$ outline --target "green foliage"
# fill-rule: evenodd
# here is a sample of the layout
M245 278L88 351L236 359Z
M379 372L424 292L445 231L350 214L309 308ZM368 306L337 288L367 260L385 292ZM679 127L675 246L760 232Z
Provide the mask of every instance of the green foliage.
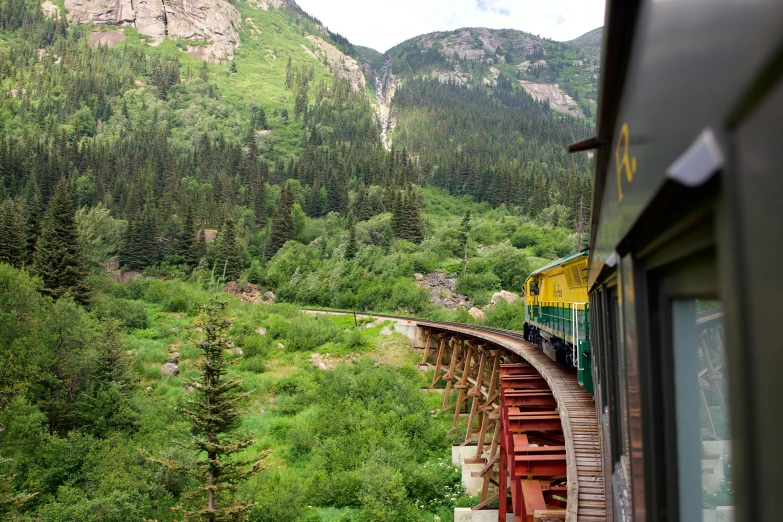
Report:
M293 197L291 193L289 184L285 184L282 191L280 199L273 212L270 236L266 245L265 252L269 259L273 256L289 241L294 238L294 222L291 213L293 202Z
M127 225L125 221L113 218L109 210L101 202L91 208L84 206L77 211L74 218L79 234L79 244L81 251L85 253L87 263L91 268L101 267L112 256L119 252Z
M43 220L34 258L35 271L43 280L45 291L56 299L66 295L71 295L81 302L86 302L90 294L83 271L83 262L70 194L64 181L62 179L57 185L54 195L49 203Z
M504 244L493 249L490 252L486 257L490 262L492 272L499 278L502 288L514 291L519 292L528 276L532 271L526 256L519 250Z
M513 304L501 299L498 303L485 311L486 318L483 324L498 328L522 331L525 319L525 311L524 302L521 300Z
M486 301L486 294L492 292L502 290L502 284L500 278L495 274L491 272L485 272L483 273L470 273L463 277L459 278L457 285L457 290L464 294L472 300L482 302Z
M197 343L204 360L199 366L199 379L195 384L198 391L198 398L188 402L186 407L178 409L190 423L192 435L188 445L198 459L193 463L180 463L152 458L144 451L150 461L155 462L172 471L185 472L197 478L199 485L198 490L206 493L206 501L196 501L193 508L177 508L185 518L198 517L213 522L235 520L243 515L251 506L246 502L232 503L230 494L237 485L262 469L262 459L248 460L237 460L231 456L243 451L255 442L250 436L235 432L241 420L238 402L248 395L239 391L240 382L227 376L227 370L230 363L226 356L230 340L227 335L231 322L224 317L225 302L215 298L204 306L199 322L204 332L204 339Z
M16 203L9 199L0 205L0 262L7 263L17 267L21 267L25 264L27 255L26 242L21 213Z
M301 315L294 321L277 321L270 324L269 333L276 339L281 339L287 350L296 351L313 351L324 343L331 342L340 342L342 338L342 332L336 325L327 318L319 316Z
M238 279L243 268L243 262L236 234L235 222L230 218L226 220L217 240L217 250L215 258L218 270L222 277L227 281L234 281Z
M91 304L91 308L98 317L103 320L111 318L119 322L124 328L133 329L145 329L148 325L148 321L147 310L143 305L131 300L127 299L113 297L105 294L99 294L94 297Z

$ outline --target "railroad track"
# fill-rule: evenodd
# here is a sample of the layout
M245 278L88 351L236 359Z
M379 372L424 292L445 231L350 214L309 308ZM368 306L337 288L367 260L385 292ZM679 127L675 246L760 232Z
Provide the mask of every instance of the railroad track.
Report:
M435 372L430 389L441 383L445 384L443 411L453 410L453 428L463 426L466 432L464 445L476 445L476 454L468 463L484 465L474 476L483 478L480 504L472 509L484 509L496 500L499 504L499 520L504 520L502 512L514 513L515 519L533 522L540 519L591 522L605 521L605 492L598 427L593 397L577 383L575 370L556 364L536 346L526 341L520 332L485 326L427 320L382 314L356 314L357 316L396 320L416 325L418 339L425 346L421 364L434 365ZM353 312L307 309L315 313L354 314ZM456 404L450 401L452 389L457 392Z

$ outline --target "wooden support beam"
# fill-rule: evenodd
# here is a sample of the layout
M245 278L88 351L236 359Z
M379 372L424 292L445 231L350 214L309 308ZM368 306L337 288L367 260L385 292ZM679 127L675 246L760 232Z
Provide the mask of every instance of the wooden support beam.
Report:
M480 350L480 356L475 385L469 394L472 398L471 410L468 422L465 440L467 441L472 440L474 420L479 413L481 393L481 389L484 376L486 359L486 353L484 350Z
M427 329L425 346L423 356L420 365L426 365L428 362L430 345L432 336L429 330L428 331Z
M456 386L459 390L453 418L452 428L456 428L463 402L465 398L468 385L467 381L469 374L473 352L472 342L468 341L468 346L467 353L464 360L464 364L462 374L457 385Z
M440 378L441 369L445 348L446 339L441 333L439 347L437 357L436 366L432 382L428 389L433 389Z

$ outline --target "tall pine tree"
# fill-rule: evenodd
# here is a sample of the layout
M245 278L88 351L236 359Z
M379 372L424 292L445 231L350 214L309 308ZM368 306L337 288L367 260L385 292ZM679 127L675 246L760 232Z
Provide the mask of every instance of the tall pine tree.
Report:
M25 264L26 258L26 241L21 213L17 205L12 200L8 199L0 206L0 262L4 262L19 268Z
M218 273L222 274L225 270L225 277L227 281L234 281L238 279L243 268L243 262L239 244L236 235L236 229L234 219L228 218L225 222L221 230L217 239L217 249L216 260Z
M293 202L293 198L288 183L283 188L280 199L273 212L270 235L267 240L265 254L268 260L275 255L280 248L288 241L293 239L295 230L291 213Z
M174 471L183 472L197 479L199 484L198 491L205 495L200 501L195 498L196 492L190 497L197 503L195 508L175 508L183 514L181 520L203 520L207 522L222 522L246 520L245 512L253 506L244 501L234 503L232 497L237 484L264 468L263 461L268 452L251 461L239 459L234 456L243 451L255 442L251 437L237 432L243 411L239 406L240 401L249 394L240 392L242 382L227 377L229 362L227 352L231 342L228 333L232 323L224 317L225 302L216 300L203 307L203 312L198 321L204 332L205 339L196 344L203 354L198 365L199 379L191 385L197 390L197 400L187 401L187 406L178 410L190 421L192 436L190 441L181 445L192 449L196 457L195 462L182 463L152 458L147 452L140 450L148 459Z
M44 283L44 291L56 299L68 294L72 295L77 302L86 303L89 298L89 288L85 280L82 255L79 249L78 233L74 220L74 212L70 194L65 180L61 179L56 186L53 196L49 202L41 227L41 231L37 242L34 260L35 272L40 275Z

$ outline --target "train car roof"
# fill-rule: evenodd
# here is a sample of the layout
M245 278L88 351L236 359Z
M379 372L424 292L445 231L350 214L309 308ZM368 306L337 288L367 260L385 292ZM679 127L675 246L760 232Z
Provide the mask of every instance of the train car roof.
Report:
M526 280L530 279L533 276L558 266L564 263L586 255L588 254L588 250L584 250L586 251L577 252L564 257L554 261L534 271L530 274Z

